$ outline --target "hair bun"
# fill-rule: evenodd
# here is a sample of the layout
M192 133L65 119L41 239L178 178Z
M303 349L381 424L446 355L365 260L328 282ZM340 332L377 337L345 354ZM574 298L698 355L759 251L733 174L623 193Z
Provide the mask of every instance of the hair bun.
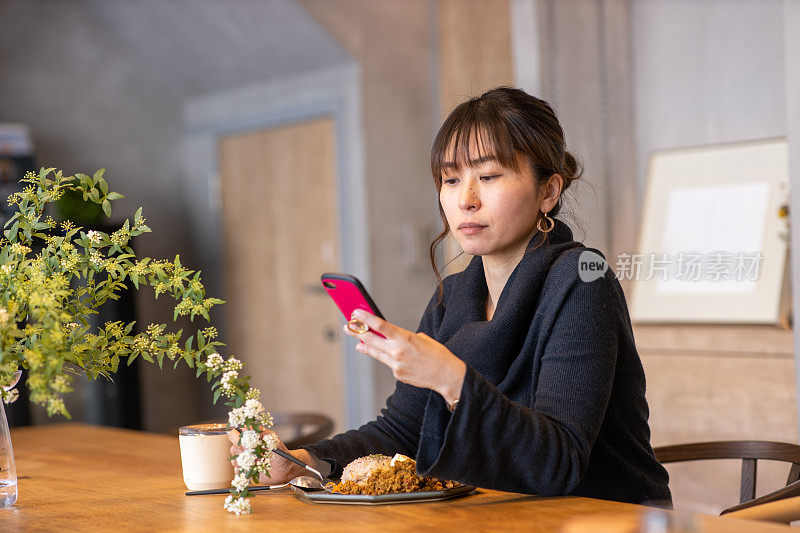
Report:
M562 175L565 181L563 190L566 190L572 182L580 178L583 172L583 167L570 152L566 151L564 153L564 171Z

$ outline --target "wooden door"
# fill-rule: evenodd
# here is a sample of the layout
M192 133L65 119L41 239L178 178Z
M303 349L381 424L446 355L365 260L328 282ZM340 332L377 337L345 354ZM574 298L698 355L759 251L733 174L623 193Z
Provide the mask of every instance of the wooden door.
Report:
M334 123L331 118L316 120L224 137L219 141L219 164L222 183L226 296L226 318L225 339L231 354L237 354L246 364L245 371L252 376L252 384L260 389L265 408L270 411L323 413L334 418L336 430L344 429L344 396L341 354L342 337L338 312L320 285L320 274L339 269Z

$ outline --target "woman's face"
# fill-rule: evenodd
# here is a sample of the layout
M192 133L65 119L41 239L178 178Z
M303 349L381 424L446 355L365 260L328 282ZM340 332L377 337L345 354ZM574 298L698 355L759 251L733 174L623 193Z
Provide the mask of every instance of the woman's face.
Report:
M542 205L539 189L528 162L521 154L517 153L518 171L503 166L492 157L479 159L477 145L472 142L469 151L469 156L472 166L458 168L448 165L444 173L440 195L440 201L452 233L460 246L467 254L501 258L507 255L515 255L523 251L536 230L537 216Z

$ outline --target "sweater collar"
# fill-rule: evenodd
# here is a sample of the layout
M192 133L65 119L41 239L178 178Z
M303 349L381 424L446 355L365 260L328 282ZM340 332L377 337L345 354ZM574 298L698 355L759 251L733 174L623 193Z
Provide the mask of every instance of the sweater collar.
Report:
M493 319L499 318L498 314L506 308L512 309L521 304L521 300L537 297L550 266L563 251L581 245L573 241L573 233L567 224L554 217L555 226L546 235L539 231L531 238L526 247L526 252L509 277L497 302ZM459 279L454 288L458 294L457 300L462 308L457 312L462 318L472 322L486 321L485 306L488 290L481 256L474 256L465 270L459 274Z
M509 282L523 263L541 263L543 259L549 264L547 260L552 258L554 249L563 250L563 244L573 243L573 233L567 224L558 219L554 218L554 228L546 234L539 231L530 239L526 247L526 251L519 263L510 276ZM475 255L462 273L471 286L482 280L483 289L488 290L486 286L482 257ZM508 287L508 281L505 286Z

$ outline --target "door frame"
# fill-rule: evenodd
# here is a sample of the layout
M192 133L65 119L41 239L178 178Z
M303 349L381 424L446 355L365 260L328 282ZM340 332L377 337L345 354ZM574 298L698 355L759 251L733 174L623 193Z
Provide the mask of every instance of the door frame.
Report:
M335 140L339 250L342 271L356 275L366 286L370 286L369 233L364 171L365 166L361 102L361 71L355 62L343 64L279 80L250 85L209 95L187 99L182 108L183 137L181 149L181 169L192 243L200 261L205 267L204 277L210 293L225 294L223 264L220 250L224 249L220 198L221 182L218 170L218 143L221 136L275 127L322 117L330 117L334 120ZM354 428L375 418L377 401L375 392L376 364L371 358L365 357L355 350L356 340L345 336L341 357L344 389L345 423L348 428ZM224 334L224 306L220 306L214 317Z

